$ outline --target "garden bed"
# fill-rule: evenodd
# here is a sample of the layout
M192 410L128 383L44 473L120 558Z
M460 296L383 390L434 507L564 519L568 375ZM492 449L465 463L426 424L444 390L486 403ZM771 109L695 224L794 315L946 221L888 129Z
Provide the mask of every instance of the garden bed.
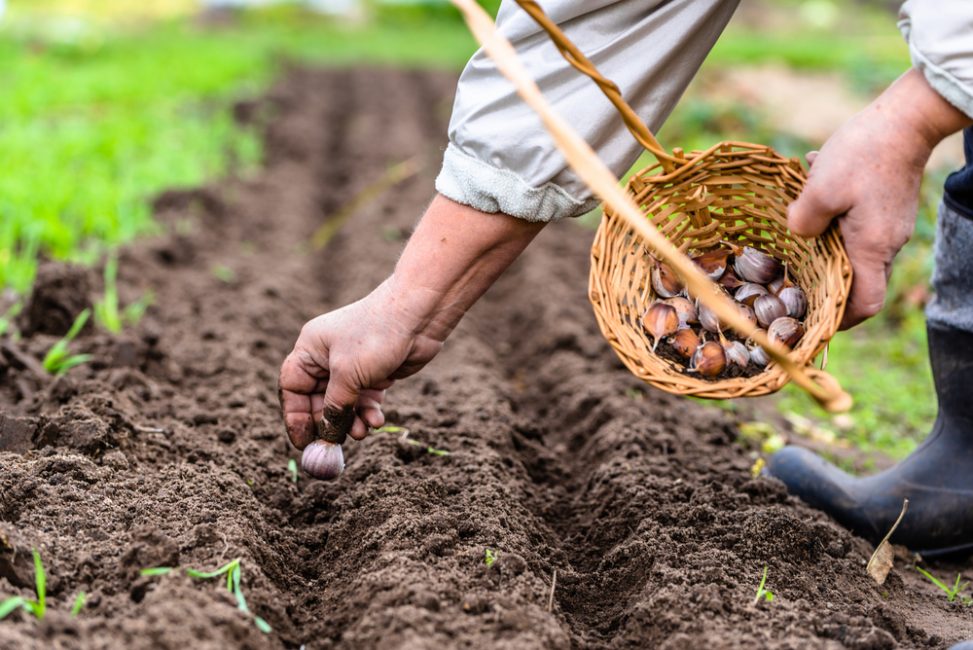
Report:
M29 368L22 356L38 358L58 338L41 331L99 291L97 273L51 265L38 276L47 299L20 324L33 333L0 352L0 521L0 596L33 594L32 548L38 549L47 568L49 611L40 623L21 611L0 622L0 648L52 647L205 648L245 647L512 648L936 648L973 634L973 609L947 599L903 559L882 588L864 574L871 546L789 496L776 480L751 476L752 458L729 412L646 388L621 366L599 334L586 297L589 231L568 222L549 227L458 328L443 352L425 371L390 390L386 419L410 433L381 433L345 446L348 469L338 482L294 481L287 462L300 456L286 441L277 408L276 372L306 319L361 297L390 272L410 228L431 198L455 81L450 74L360 69L289 72L263 101L239 107L239 116L264 124L267 158L259 176L158 196L155 212L166 233L130 246L120 257L120 293L128 301L151 289L155 302L141 322L118 337L85 331L73 345L94 358L54 381ZM395 164L419 154L422 172L364 204L320 252L308 244L313 233ZM181 572L146 577L140 570L160 566L210 570L240 557L241 588L251 609L274 629L263 634L221 583L190 578ZM753 603L765 565L774 601ZM971 569L967 563L934 567L942 577ZM88 594L78 617L67 614L79 590Z

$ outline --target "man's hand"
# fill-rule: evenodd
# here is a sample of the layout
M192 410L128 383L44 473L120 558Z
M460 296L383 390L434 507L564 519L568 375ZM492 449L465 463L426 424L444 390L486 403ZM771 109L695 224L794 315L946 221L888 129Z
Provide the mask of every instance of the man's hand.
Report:
M366 436L369 427L378 428L384 424L382 404L386 389L396 380L414 374L438 353L444 343L424 333L421 320L397 308L393 286L394 278L390 278L362 300L309 321L303 328L293 350L282 364L279 383L281 406L290 441L301 450L317 437L317 425L326 413L339 413L348 408L355 410L350 430L342 432L360 440Z
M919 188L925 165L934 146L946 136L963 128L973 121L947 102L929 86L920 72L911 69L860 113L850 120L827 141L818 154L807 156L812 164L807 183L799 198L788 208L789 228L798 235L815 236L822 234L833 219L838 218L845 244L854 272L853 284L841 328L849 328L874 315L882 308L893 259L912 234L917 210Z
M279 381L279 396L286 429L292 443L301 450L318 437L318 425L325 419L328 427L340 429L336 434L361 439L384 422L382 406L385 391L396 380L415 374L439 353L448 335L469 308L523 250L544 225L531 223L501 214L486 214L439 196L433 201L409 242L392 275L364 299L309 321L282 366Z

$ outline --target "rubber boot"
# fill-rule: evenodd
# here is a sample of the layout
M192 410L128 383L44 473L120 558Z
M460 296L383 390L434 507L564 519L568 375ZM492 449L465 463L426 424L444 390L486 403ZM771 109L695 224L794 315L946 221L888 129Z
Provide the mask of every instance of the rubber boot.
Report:
M790 492L810 505L827 513L844 526L875 543L885 536L900 513L904 499L909 498L908 512L891 540L925 555L931 556L973 551L973 333L933 324L927 324L929 351L939 406L938 415L930 435L911 455L895 466L877 475L865 478L853 477L806 449L789 446L772 456L768 464L768 473L784 482Z

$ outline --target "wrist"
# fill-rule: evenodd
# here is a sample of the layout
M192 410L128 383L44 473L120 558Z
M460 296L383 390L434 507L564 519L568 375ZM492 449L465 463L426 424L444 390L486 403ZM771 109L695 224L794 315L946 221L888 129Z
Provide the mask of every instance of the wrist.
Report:
M924 165L933 148L948 136L972 124L972 120L943 98L927 81L921 71L914 68L904 74L889 87L875 103L886 119L891 123L895 133L908 148Z

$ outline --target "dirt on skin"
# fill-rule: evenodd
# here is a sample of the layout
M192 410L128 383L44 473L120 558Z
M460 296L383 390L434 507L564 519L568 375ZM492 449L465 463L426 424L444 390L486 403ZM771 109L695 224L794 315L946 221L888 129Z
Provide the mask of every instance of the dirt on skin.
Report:
M569 222L550 226L461 325L426 371L393 387L387 412L389 422L409 429L411 439L450 453L437 456L388 432L346 446L348 469L338 482L292 481L286 463L300 456L286 441L277 410L276 379L279 365L306 319L362 296L389 273L411 227L431 197L455 80L447 74L362 69L290 72L265 99L238 111L266 131L267 165L258 175L158 197L155 208L167 234L131 246L120 258L122 302L152 291L155 303L139 325L114 338L90 329L73 346L94 359L55 380L42 375L36 363L67 322L61 311L101 292L99 274L55 267L40 274L41 311L26 310L25 339L4 341L0 364L0 595L33 595L32 548L39 549L48 570L49 613L40 623L19 612L0 623L0 648L529 648L939 648L973 634L973 608L950 602L901 559L884 587L874 585L863 571L871 547L786 494L780 482L751 476L752 455L738 436L734 414L646 388L624 370L598 332L585 296L589 231ZM420 155L422 172L364 205L320 253L307 244L313 231L396 163ZM242 559L242 588L251 609L273 626L270 635L259 631L219 580L140 576L140 569L156 566L215 568L234 558ZM774 602L753 603L765 564ZM968 563L933 567L943 578L973 569ZM89 594L78 617L67 614L79 590Z

